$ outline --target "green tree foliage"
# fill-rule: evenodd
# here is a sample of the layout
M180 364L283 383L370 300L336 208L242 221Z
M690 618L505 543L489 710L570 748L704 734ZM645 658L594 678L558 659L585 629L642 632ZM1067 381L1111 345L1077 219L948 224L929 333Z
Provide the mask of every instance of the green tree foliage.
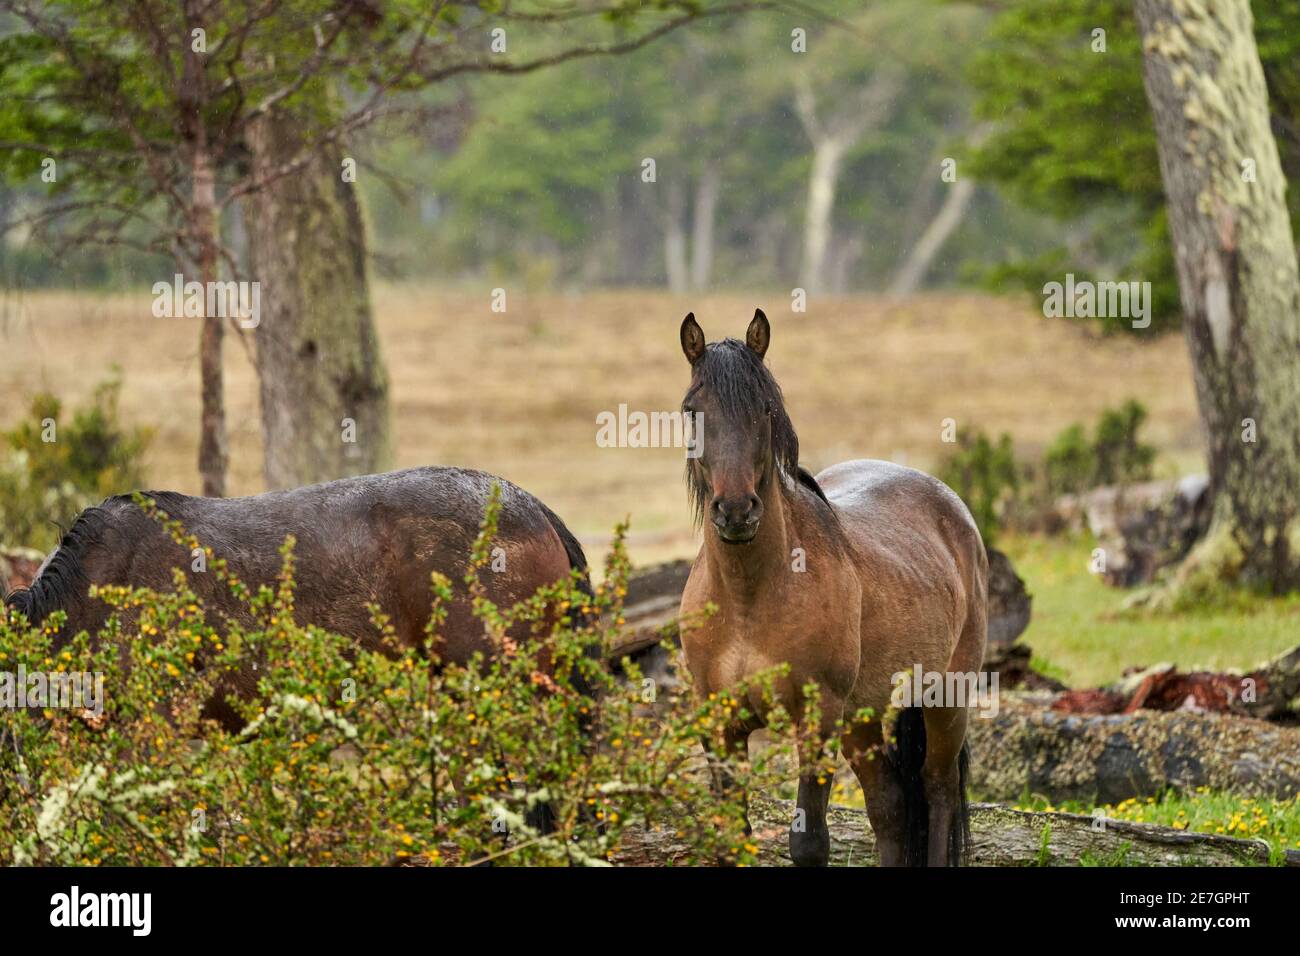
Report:
M1154 133L1143 85L1141 50L1131 3L1124 0L1013 0L1000 6L988 40L972 65L970 76L977 93L976 114L997 123L993 134L975 151L975 174L999 184L1020 202L1056 217L1068 238L1056 248L1006 263L989 275L996 284L1022 284L1038 293L1044 283L1073 272L1078 279L1118 278L1152 282L1152 333L1178 325L1180 300L1164 209L1164 197ZM1300 173L1300 31L1300 0L1257 0L1253 4L1258 39L1285 169L1292 178ZM1292 222L1300 224L1300 191L1291 190ZM1097 30L1104 30L1105 52L1094 52ZM1108 319L1106 328L1131 329L1129 321Z

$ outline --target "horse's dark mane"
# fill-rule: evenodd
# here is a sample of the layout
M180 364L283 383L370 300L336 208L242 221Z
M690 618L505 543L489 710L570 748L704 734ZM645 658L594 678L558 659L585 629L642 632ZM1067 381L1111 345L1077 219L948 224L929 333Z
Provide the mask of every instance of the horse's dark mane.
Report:
M695 364L692 386L683 401L686 406L695 391L706 387L713 393L725 418L732 420L751 421L772 411L772 454L779 473L778 480L808 488L825 504L824 514L833 524L838 522L824 492L811 474L799 466L799 439L785 407L782 390L760 356L741 341L729 338L708 346ZM708 487L688 461L686 472L689 497L696 525L702 524L710 493Z
M29 587L17 589L5 597L5 604L20 611L32 625L39 625L50 613L66 607L70 601L84 595L90 584L84 569L83 560L87 548L99 539L101 532L108 522L108 513L101 507L91 507L81 512L72 525L63 535L55 551L47 560L39 574Z
M797 474L799 483L803 485L815 494L829 508L831 505L824 491L811 473L801 466L799 466Z
M131 495L119 495L107 499L98 506L83 509L62 537L57 547L29 587L16 589L4 597L4 605L20 610L31 625L39 625L51 612L67 608L72 601L86 597L90 582L84 566L87 551L101 541L104 531L112 524L115 508L123 503L135 506ZM154 499L163 510L182 496L171 492L143 492L145 497Z

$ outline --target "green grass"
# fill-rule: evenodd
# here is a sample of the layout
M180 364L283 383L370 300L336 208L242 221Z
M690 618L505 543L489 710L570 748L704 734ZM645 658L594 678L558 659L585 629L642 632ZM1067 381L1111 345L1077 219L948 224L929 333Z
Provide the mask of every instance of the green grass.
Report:
M1069 812L1090 815L1097 806L1111 819L1168 826L1188 831L1265 840L1269 845L1273 862L1280 864L1284 850L1300 848L1300 796L1282 800L1252 798L1200 788L1196 792L1180 796L1171 793L1159 798L1130 799L1115 805L1099 805L1075 801L1066 801L1055 805L1043 798L1024 798L1015 807L1023 810ZM1096 865L1121 865L1116 859L1099 857L1086 861Z
M1300 596L1279 599L1246 597L1231 606L1160 615L1120 613L1121 604L1130 592L1106 585L1086 567L1094 545L1091 539L1003 534L998 544L1010 557L1034 598L1031 623L1021 639L1033 649L1035 668L1074 687L1100 686L1118 679L1126 669L1171 661L1183 670L1249 670L1295 645L1300 639Z

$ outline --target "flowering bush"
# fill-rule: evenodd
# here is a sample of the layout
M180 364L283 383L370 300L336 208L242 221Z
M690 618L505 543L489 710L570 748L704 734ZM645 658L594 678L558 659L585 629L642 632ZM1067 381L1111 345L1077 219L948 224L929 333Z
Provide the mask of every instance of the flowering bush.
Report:
M770 695L776 670L750 686L700 702L643 679L634 665L617 678L599 660L619 626L628 565L620 527L599 589L585 592L576 575L505 609L485 598L478 578L489 559L499 505L493 497L463 583L497 653L462 665L439 661L434 650L453 584L438 574L431 580L434 602L423 648L399 647L381 613L371 608L388 653L359 650L352 639L295 622L293 540L286 540L278 585L252 589L209 553L208 566L251 611L252 626L211 619L178 570L170 593L111 586L95 590L115 611L101 634L63 635L61 613L32 628L12 610L0 624L0 671L102 672L107 689L102 714L68 709L0 709L0 864L143 865L354 865L412 863L602 864L616 856L632 828L665 827L686 850L681 862L752 861L757 850L745 834L739 796L711 794L702 746L720 749L722 727L745 709L746 694ZM748 789L770 785L810 731L793 725L777 707L770 716L778 743L747 761L723 767ZM233 702L246 724L233 732L202 716L223 677L256 660L257 694ZM191 548L200 544L141 498L176 539ZM530 622L534 637L516 642L506 634L513 622ZM570 610L576 623L543 625L555 605ZM553 831L539 825L545 805Z

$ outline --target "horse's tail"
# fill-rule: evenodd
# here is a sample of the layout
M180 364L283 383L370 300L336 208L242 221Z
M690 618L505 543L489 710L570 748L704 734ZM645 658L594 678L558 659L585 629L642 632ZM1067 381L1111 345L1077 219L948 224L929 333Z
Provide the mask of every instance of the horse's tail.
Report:
M901 781L904 798L904 860L907 866L926 866L928 861L929 827L929 805L925 792L923 769L926 753L926 735L923 707L908 707L900 712L895 729L895 740L889 751L889 758ZM955 866L963 865L969 857L971 842L967 787L969 772L969 748L964 742L958 757L958 801L949 835L949 864Z
M539 502L541 509L563 544L571 569L579 572L578 590L585 599L583 606L570 605L565 614L565 620L569 627L576 630L595 624L598 618L595 604L595 595L590 583L587 559L580 543L560 518L543 503ZM591 697L595 689L576 667L571 675L571 686L580 693ZM600 648L594 640L587 648L588 656L597 659L601 656Z
M594 593L591 587L587 560L580 543L560 518L543 503L539 502L541 509L560 539L569 560L570 568L579 572L578 590L589 600L586 606L581 608L571 607L566 614L566 619L571 626L577 628L586 626L595 622Z

